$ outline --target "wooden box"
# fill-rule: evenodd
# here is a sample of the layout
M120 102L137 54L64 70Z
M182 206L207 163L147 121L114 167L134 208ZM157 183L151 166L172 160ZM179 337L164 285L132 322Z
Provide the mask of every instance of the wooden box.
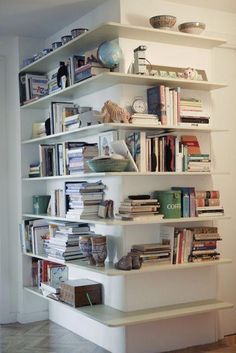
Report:
M93 304L93 305L102 303L102 285L94 281L87 279L80 279L76 280L70 280L61 283L60 296L60 300L74 307L80 307L89 305Z

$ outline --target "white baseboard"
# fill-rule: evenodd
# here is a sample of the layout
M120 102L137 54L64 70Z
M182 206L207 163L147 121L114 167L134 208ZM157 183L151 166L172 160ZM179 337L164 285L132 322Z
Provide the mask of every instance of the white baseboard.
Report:
M3 316L2 318L1 316L0 324L6 324L15 323L17 320L17 313L15 312L13 313L8 313L8 314Z
M48 311L40 311L40 312L22 313L18 313L17 316L17 321L22 324L27 323L39 321L48 320L49 316Z

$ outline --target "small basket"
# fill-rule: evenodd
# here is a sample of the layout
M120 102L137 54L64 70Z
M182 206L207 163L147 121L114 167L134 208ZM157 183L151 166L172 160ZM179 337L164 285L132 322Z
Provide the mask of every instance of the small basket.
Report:
M87 163L90 169L94 172L122 172L126 170L129 164L129 160L127 159L122 159L103 158L99 159L92 159L87 161Z

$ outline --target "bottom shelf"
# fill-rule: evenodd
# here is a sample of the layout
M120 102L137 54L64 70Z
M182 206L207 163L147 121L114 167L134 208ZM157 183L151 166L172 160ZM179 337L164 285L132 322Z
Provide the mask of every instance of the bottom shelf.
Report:
M71 309L76 311L81 314L104 325L111 327L116 327L134 325L160 320L177 318L185 316L188 316L210 312L219 310L232 308L233 304L214 299L185 303L184 304L172 305L154 308L128 312L123 312L108 306L104 305L87 306L79 308L73 308L68 305L43 296L38 288L30 287L25 287L25 290L29 292L51 301L56 302L60 305L64 305Z

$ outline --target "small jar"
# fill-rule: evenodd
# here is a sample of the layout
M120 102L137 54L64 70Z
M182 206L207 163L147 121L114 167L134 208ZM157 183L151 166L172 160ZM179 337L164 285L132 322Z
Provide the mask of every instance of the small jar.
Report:
M62 42L60 41L56 41L58 42L53 42L52 45L53 50L54 50L62 46Z
M72 40L72 35L66 35L61 37L62 44L65 44L71 40Z

